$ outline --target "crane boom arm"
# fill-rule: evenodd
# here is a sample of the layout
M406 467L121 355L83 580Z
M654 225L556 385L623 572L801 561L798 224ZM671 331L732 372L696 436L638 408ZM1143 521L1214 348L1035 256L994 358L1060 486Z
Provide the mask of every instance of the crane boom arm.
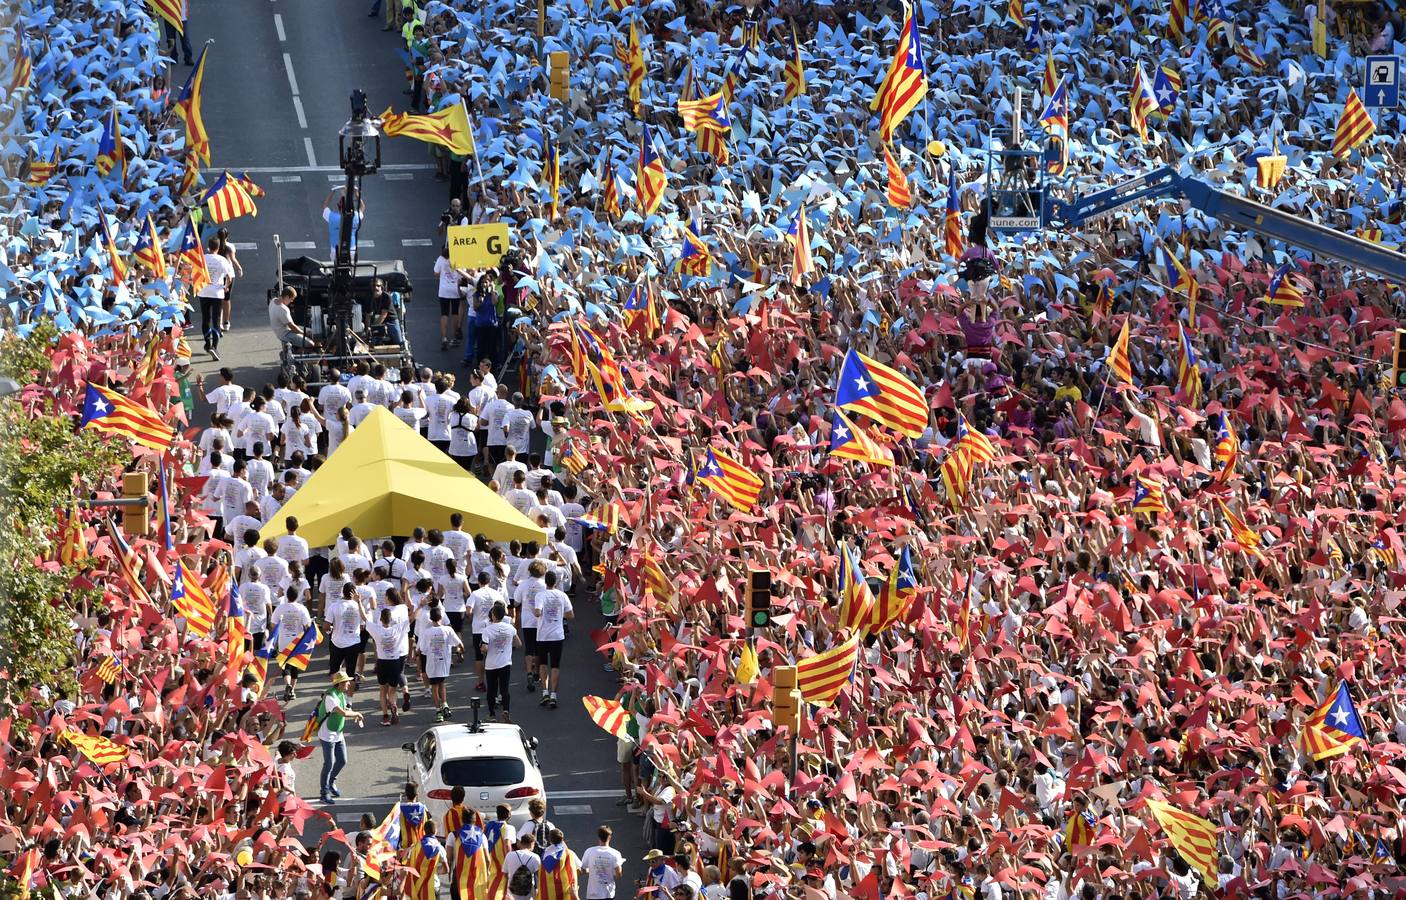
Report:
M1216 188L1198 179L1179 176L1171 167L1165 166L1101 191L1077 197L1069 203L1050 199L1047 219L1052 226L1062 229L1075 228L1144 199L1174 197L1186 198L1192 207L1230 226L1275 239L1326 258L1337 260L1391 281L1406 284L1406 254Z

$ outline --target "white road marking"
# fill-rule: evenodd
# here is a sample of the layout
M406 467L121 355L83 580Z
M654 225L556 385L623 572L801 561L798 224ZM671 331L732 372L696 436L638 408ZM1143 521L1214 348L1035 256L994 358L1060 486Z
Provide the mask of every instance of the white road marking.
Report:
M433 242L429 239L421 238L406 238L401 241L402 247L428 247L433 246Z
M290 53L283 53L283 57L287 78L289 82L292 94L296 96L300 94L293 68L291 57Z
M281 15L276 13L273 18L279 42L286 42L286 35L283 21Z
M216 168L201 168L202 173L219 173L227 169L252 174L301 173L306 174L342 172L341 168L334 166L319 166L315 165L305 166L223 166ZM432 171L435 167L430 164L385 164L380 167L381 172L408 171Z
M374 248L376 243L372 240L360 239L357 242L358 248Z
M339 182L345 180L345 173L339 170L326 173L329 182Z
M309 166L310 169L317 169L317 164L312 142L310 137L305 136L303 139Z
M302 177L299 175L276 175L271 177L271 182L276 183L297 183L302 181Z
M571 805L562 805L552 804L552 811L559 816L564 816L579 815L583 816L592 814L593 810L591 804Z
M232 247L237 250L243 250L254 251L258 249L258 244L255 242L230 242Z
M316 246L315 242L290 241L284 242L283 246L289 250L315 250Z
M299 96L295 94L292 99L298 124L301 129L307 129L308 126L303 105Z
M549 784L546 788L548 797L552 802L561 799L586 799L619 797L622 793L620 789L595 789L573 790L553 790Z
M383 176L385 180L394 181L410 180L414 178L413 173L405 172L396 172L394 173L389 173Z

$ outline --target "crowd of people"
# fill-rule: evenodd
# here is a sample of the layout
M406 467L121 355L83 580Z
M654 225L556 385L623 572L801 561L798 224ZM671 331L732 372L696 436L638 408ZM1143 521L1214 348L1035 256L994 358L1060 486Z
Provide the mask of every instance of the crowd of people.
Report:
M1401 238L1401 142L1381 134L1340 155L1329 151L1360 51L1395 51L1401 16L1393 3L1232 9L1220 4L916 4L929 93L891 149L874 139L870 97L892 61L905 11L843 4L549 4L543 48L510 2L386 4L384 22L406 42L414 107L470 106L479 157L441 161L465 217L514 221L522 270L465 286L463 273L441 272L442 302L474 294L474 314L442 304L442 351L461 341L469 375L357 366L314 394L296 380L256 387L189 375L194 300L136 263L119 279L110 253L137 257L143 223L172 236L185 224L189 149L165 122L169 89L153 15L138 5L22 2L7 48L32 68L3 104L23 143L0 269L7 331L53 320L64 334L22 400L35 415L75 413L85 381L107 384L185 426L203 394L210 423L133 466L167 471L170 541L124 541L89 519L75 576L102 589L102 605L74 610L76 688L0 687L0 857L22 892L121 898L363 896L428 896L467 859L487 859L473 894L608 899L624 869L614 851L571 854L550 822L521 835L468 813L435 823L409 792L394 814L310 847L298 839L315 810L296 789L291 760L321 744L320 802L335 808L347 718L395 726L421 679L441 722L459 714L444 675L472 663L492 716L511 717L505 670L520 658L541 706L555 707L561 672L598 659L561 652L572 605L599 602L613 621L597 649L621 678L620 801L640 817L650 849L644 886L679 900L878 897L1393 896L1401 892L1403 770L1400 456L1406 409L1389 376L1401 287L1233 230L1185 204L1135 204L1071 234L998 235L978 207L985 132L1011 114L1010 86L1038 95L1047 65L1070 87L1066 182L1095 190L1161 160L1329 226L1387 243ZM321 553L278 510L377 404L403 418L544 530L540 544L496 546L443 521L387 546L350 533ZM307 743L295 741L283 713L301 670L260 654L318 620L326 625L331 691ZM854 350L914 385L926 408L910 428L836 389ZM855 657L833 697L808 696L798 734L778 724L777 670L851 648ZM727 163L679 126L676 100L727 89ZM1172 101L1141 136L1124 106L1135 77L1166 65L1177 77ZM177 561L222 605L207 636L168 612ZM586 102L549 100L537 50L568 50ZM89 125L112 115L129 147L119 180L90 170L105 148ZM669 194L646 210L633 172L641 141L664 161ZM744 587L753 568L772 573L771 623L753 630ZM1287 159L1283 182L1261 187L1250 152L1277 146ZM206 349L216 353L226 294L201 297ZM497 382L508 318L525 354L511 384ZM227 639L228 584L238 584L249 645ZM561 135L559 185L543 188L546 134ZM375 675L375 713L341 699ZM820 268L807 273L788 229L803 237ZM632 98L627 73L637 44L645 73ZM112 473L90 473L81 489L113 491ZM381 858L394 819L400 867ZM790 66L805 70L805 89L782 90ZM917 201L895 204L893 167ZM858 425L868 463L844 449Z

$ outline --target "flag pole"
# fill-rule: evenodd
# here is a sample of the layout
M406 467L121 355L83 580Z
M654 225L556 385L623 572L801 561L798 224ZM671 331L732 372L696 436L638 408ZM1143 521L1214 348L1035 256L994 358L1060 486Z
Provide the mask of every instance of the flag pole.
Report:
M471 140L473 144L473 156L476 170L478 175L478 187L481 197L486 179L482 170L480 157L477 146L476 140L473 140L474 124L473 116L462 93L460 99L469 127Z

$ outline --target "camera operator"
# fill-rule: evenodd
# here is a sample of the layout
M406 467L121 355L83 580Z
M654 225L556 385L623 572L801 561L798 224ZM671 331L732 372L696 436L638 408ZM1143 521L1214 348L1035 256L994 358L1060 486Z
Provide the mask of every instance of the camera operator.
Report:
M451 200L448 208L441 214L437 228L437 235L441 242L447 241L447 229L451 226L460 226L470 224L468 217L464 213L462 201L456 196Z
M387 341L400 346L403 341L402 323L404 315L403 297L399 291L387 291L384 280L379 278L374 281L373 293L366 321L368 327L384 327Z

